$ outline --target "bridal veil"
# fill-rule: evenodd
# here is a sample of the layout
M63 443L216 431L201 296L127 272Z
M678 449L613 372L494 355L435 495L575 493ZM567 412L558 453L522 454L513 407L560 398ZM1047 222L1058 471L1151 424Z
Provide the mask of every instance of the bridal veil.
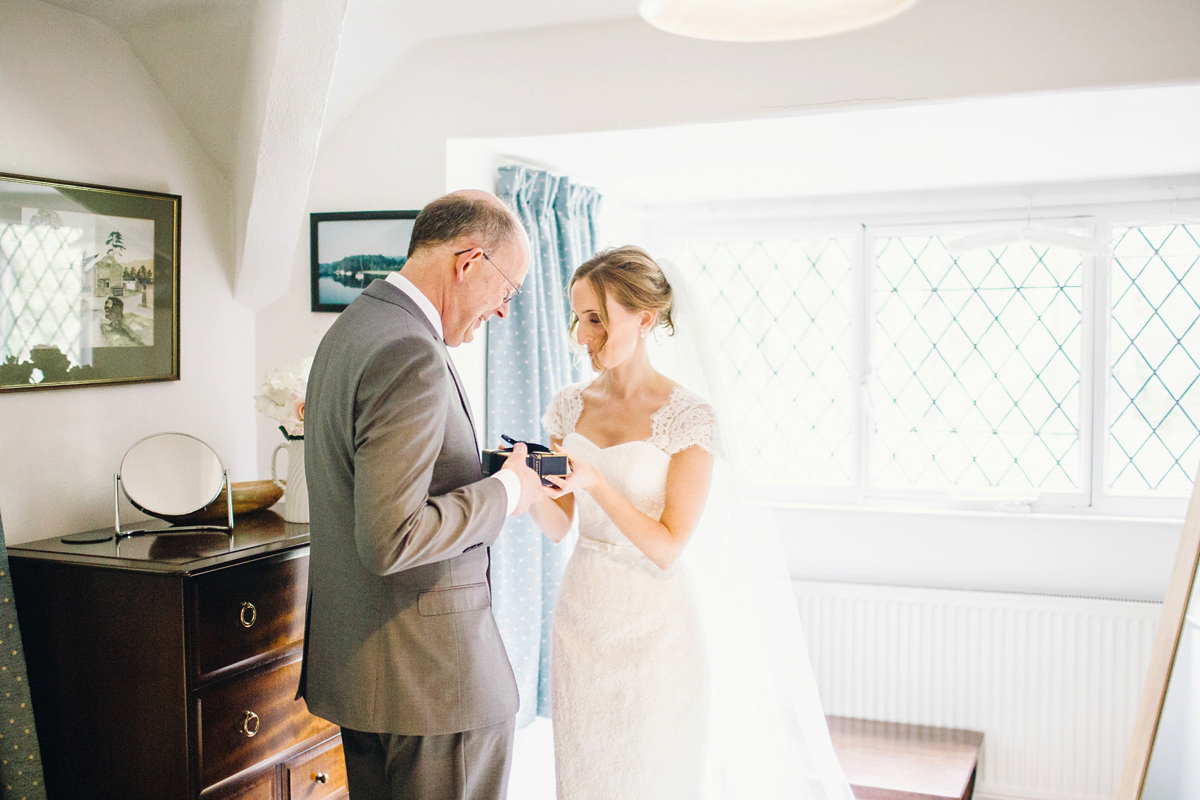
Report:
M722 453L716 460L712 486L702 519L685 553L694 578L709 661L710 715L705 763L705 800L853 800L853 795L832 746L804 638L788 568L770 510L752 503L749 493L759 472L739 457L736 422L730 399L737 387L719 352L709 344L703 314L687 281L672 265L660 262L675 294L673 337L659 329L651 344L651 359L659 370L713 404L721 429Z

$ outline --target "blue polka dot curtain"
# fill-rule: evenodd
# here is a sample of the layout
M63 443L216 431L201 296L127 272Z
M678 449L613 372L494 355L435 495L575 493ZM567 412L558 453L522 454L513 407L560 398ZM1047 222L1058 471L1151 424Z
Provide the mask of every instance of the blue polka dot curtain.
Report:
M532 240L530 269L519 296L513 300L510 318L488 325L487 429L488 447L501 445L500 435L549 444L540 420L556 390L583 379L586 366L575 359L568 345L569 306L566 297L566 283L576 267L596 252L596 214L601 198L595 190L542 171L517 166L500 168L496 194L520 217ZM521 699L517 722L520 727L550 713L549 664L551 613L573 537L558 545L551 544L527 517L509 521L492 550L493 609L516 675Z
M42 800L46 797L39 747L35 727L23 649L18 625L7 549L4 539L2 522L0 522L0 800Z

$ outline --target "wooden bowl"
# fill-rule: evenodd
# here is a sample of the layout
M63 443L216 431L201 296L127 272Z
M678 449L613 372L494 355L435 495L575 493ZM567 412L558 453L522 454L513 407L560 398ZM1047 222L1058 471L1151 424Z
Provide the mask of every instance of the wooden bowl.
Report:
M235 482L230 485L235 518L247 514L267 509L276 503L283 496L283 490L273 480L260 480L256 481ZM224 488L213 502L196 512L171 518L172 524L196 524L226 521L227 515L226 492Z

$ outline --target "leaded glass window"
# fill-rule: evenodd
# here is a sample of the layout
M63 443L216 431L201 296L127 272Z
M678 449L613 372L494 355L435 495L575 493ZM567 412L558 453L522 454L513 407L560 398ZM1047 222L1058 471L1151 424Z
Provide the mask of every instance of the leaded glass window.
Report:
M1106 476L1110 490L1123 494L1188 495L1200 461L1200 274L1200 224L1164 224L1151 226L1119 228L1114 231L1111 279L1112 319L1110 330L1109 438Z
M1071 492L1081 490L1079 385L1081 362L1082 257L1076 251L1025 243L970 251L953 258L940 234L883 237L875 240L871 376L872 438L870 443L869 482L876 488L936 490L1025 490Z
M828 239L755 241L681 246L675 253L676 264L690 276L706 312L711 340L722 348L741 386L736 398L739 428L748 455L759 459L763 473L780 482L845 486L854 480L853 413L853 271L849 239Z
M858 237L763 239L679 246L676 263L691 277L708 315L710 332L728 357L739 384L735 396L746 449L778 483L814 487L844 486L840 498L898 497L910 491L1010 503L1090 504L1098 509L1176 509L1200 468L1200 223L1175 222L1112 227L1112 210L1102 209L1096 217L1082 214L1061 218L1061 229L1084 235L1095 227L1112 246L1112 257L1085 255L1069 247L1026 241L952 254L947 245L961 235L1004 223L867 225ZM1169 504L1128 506L1135 496Z

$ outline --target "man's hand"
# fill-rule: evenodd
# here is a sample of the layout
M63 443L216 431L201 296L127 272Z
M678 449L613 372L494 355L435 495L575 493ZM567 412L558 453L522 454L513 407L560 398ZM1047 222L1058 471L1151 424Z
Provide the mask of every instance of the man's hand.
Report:
M518 516L527 512L532 504L544 496L542 483L540 477L526 464L527 450L525 443L519 442L514 445L512 454L507 457L501 469L513 471L520 480L520 495L515 508L510 516Z

